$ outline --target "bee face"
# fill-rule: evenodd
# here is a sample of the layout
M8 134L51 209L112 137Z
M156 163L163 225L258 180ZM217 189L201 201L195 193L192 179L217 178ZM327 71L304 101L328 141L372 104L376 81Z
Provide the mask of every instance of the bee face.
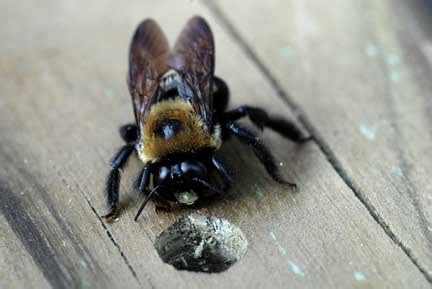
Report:
M159 187L158 194L162 196L166 199L190 205L194 203L199 197L193 192L197 187L196 180L207 180L209 171L206 166L202 161L194 160L186 160L172 163L166 163L158 167L158 171L154 175L154 185ZM191 198L194 194L195 198Z
M155 182L162 186L172 184L185 184L188 180L196 178L206 178L207 174L207 168L202 162L194 160L187 160L177 163L169 164L160 166L158 174L155 175Z

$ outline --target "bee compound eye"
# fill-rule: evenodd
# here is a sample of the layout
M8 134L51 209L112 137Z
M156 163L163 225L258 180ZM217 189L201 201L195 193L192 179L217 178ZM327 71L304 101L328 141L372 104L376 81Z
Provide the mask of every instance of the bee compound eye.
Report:
M206 168L201 162L195 161L185 161L181 163L181 172L187 176L193 177L194 176L205 176L206 172Z
M159 173L159 180L164 180L170 175L170 171L168 167L162 166L161 168L160 166Z

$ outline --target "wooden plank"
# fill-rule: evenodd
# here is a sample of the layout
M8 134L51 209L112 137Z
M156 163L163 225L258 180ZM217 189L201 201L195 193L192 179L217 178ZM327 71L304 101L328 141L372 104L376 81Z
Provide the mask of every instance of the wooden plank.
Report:
M399 244L428 279L432 281L432 200L430 196L431 150L430 118L431 64L431 6L425 1L333 1L330 5L322 1L299 1L248 2L247 9L239 2L219 1L221 12L215 4L214 11L226 15L264 65L273 75L278 86L291 95L288 101L297 103L305 112L304 120L316 136L320 145L341 175L395 242Z
M72 188L62 176L62 171L47 164L36 156L11 149L11 147L19 144L14 143L15 137L9 134L6 128L4 136L9 140L4 141L0 156L1 163L8 165L0 167L0 210L2 217L5 221L5 230L4 234L10 238L4 246L9 250L13 250L14 246L10 245L15 239L19 242L14 247L22 248L27 252L25 259L31 257L32 262L26 262L17 255L16 264L3 263L7 267L1 267L2 275L6 272L13 271L15 277L5 288L25 288L33 283L40 285L31 288L44 288L43 284L49 282L52 288L82 287L103 288L110 285L115 287L125 283L132 288L139 288L140 284L136 280L118 250L107 236L107 232L95 215L78 187ZM31 278L38 270L46 279L39 282L35 279L27 282L26 278ZM41 141L39 149L49 149ZM22 274L28 271L32 274L23 278ZM22 266L26 266L22 272L18 271ZM30 137L30 141L34 142L37 138ZM11 254L6 252L6 258ZM12 234L6 233L12 230ZM119 277L114 275L118 273Z
M11 228L22 226L7 219L5 205L14 200L18 213L23 213L30 226L49 256L54 254L55 268L60 276L44 274L45 279L54 287L60 288L63 283L76 285L81 281L93 288L143 287L210 288L284 288L288 285L298 288L327 288L372 287L403 288L415 284L417 288L429 288L423 276L400 249L390 240L340 178L314 143L297 146L269 132L263 134L280 160L283 174L298 183L300 190L297 195L274 184L249 152L235 141L224 149L224 156L236 170L236 184L227 196L198 210L201 214L223 217L240 226L249 241L249 250L240 262L224 273L211 275L177 271L160 260L153 247L154 237L180 216L193 210L185 210L156 214L151 204L138 224L132 221L140 200L131 186L141 165L133 159L123 175L122 198L124 209L119 221L105 228L97 218L105 212L103 189L110 157L121 142L115 127L134 119L124 79L127 46L135 25L143 18L151 16L159 20L171 39L190 15L198 13L208 18L215 33L218 53L217 72L230 81L234 106L246 102L263 106L276 113L289 114L289 110L249 59L199 3L184 1L173 7L166 1L130 1L127 6L116 1L100 3L77 2L65 4L55 2L39 3L37 7L29 3L6 4L0 11L4 24L0 28L0 33L6 44L0 48L0 84L1 94L0 129L2 133L0 163L9 165L0 167L0 183L4 184L2 194L2 211ZM50 259L45 258L40 266L42 271ZM64 239L71 247L62 249ZM83 258L88 267L80 265Z
M8 224L3 215L0 215L0 224L1 228L0 233L0 288L23 288L27 287L36 288L50 288L50 284L44 277L42 273L34 262L30 254L26 250L20 240L16 237L12 228Z
M86 146L75 146L73 139L79 136L79 131L74 130L73 122L78 121L80 108L85 109L85 102L75 102L71 81L81 82L85 88L87 79L65 79L59 74L64 69L77 75L82 66L74 65L61 49L60 38L68 33L52 23L61 19L63 7L52 4L52 10L37 9L39 4L11 4L2 2L0 10L3 25L0 29L0 34L6 44L1 46L0 67L0 116L1 143L0 148L0 213L6 222L2 228L2 233L13 231L4 245L10 250L25 248L26 256L19 258L25 252L5 252L5 262L0 270L2 276L12 271L23 270L1 280L8 283L1 288L63 288L117 288L122 286L133 288L149 286L146 280L137 281L115 244L107 235L109 233L86 200L88 191L74 178L78 176L66 169L71 159L77 158L81 150L87 150ZM88 174L88 182L99 183L94 192L102 191L104 178L93 180L94 175ZM71 121L63 126L59 125L65 117ZM33 11L32 17L27 17L25 11ZM63 141L68 143L70 147L60 147ZM40 19L51 19L47 23ZM78 165L73 171L81 170ZM84 88L78 93L86 93ZM32 262L24 262L31 257ZM49 37L57 41L50 42ZM16 261L9 258L16 256ZM63 64L73 68L68 69Z

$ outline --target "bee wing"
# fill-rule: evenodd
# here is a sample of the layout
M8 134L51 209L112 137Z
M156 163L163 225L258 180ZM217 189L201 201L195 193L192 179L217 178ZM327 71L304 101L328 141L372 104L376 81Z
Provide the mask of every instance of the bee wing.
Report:
M183 29L175 45L173 52L168 61L168 65L182 75L187 84L192 90L194 94L192 104L195 110L202 118L210 129L212 125L213 99L212 98L212 87L214 72L215 52L213 34L207 22L201 16L193 16L187 23Z
M132 98L135 116L137 123L142 119L155 99L159 83L159 79L168 69L167 60L169 53L169 46L165 36L157 23L151 19L147 19L140 23L135 32L130 46L129 55L128 87Z

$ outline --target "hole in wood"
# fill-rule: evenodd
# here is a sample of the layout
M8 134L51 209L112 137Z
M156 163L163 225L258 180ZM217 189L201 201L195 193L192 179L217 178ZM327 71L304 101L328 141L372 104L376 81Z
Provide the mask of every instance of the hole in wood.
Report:
M183 270L212 273L225 271L240 259L245 253L247 249L248 243L244 235L239 228L233 225L226 220L213 217L208 217L194 214L179 218L176 222L161 233L157 238L155 242L155 247L161 259L179 270Z

